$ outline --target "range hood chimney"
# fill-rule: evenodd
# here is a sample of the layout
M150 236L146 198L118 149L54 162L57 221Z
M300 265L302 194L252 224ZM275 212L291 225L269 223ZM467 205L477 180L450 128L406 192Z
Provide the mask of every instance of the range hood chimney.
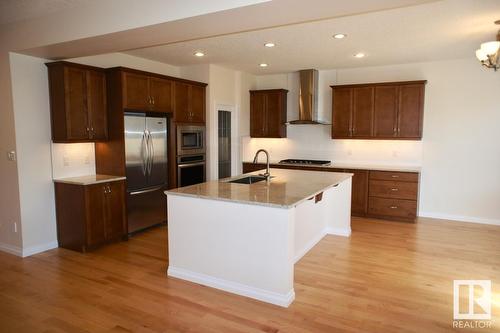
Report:
M290 121L289 124L299 125L302 124L324 124L318 120L318 70L313 69L299 71L300 78L299 97L299 119L297 120Z

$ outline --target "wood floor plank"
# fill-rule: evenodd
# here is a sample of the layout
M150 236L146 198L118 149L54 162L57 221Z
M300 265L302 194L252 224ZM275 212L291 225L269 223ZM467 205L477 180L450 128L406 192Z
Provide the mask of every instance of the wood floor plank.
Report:
M327 236L295 265L295 302L287 309L165 276L168 265L167 227L160 227L132 237L128 242L116 243L86 254L60 249L53 250L23 259L0 252L0 332L215 332L452 332L453 279L491 279L493 286L493 326L489 328L467 329L463 332L500 332L500 227L420 218L417 224L410 224L368 219L353 218L352 237Z

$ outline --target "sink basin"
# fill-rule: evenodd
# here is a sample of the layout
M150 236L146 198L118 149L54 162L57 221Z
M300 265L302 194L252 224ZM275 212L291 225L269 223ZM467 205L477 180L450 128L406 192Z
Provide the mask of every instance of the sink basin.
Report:
M251 184L259 182L265 180L266 178L262 176L249 176L245 177L229 181L230 183L247 184Z

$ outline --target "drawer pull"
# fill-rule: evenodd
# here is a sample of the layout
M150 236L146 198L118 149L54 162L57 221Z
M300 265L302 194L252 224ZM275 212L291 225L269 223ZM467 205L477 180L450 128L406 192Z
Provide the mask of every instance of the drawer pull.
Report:
M398 191L398 188L391 188L391 191Z
M397 175L391 175L392 178L399 178L399 176Z
M399 207L397 206L391 206L388 208L392 209L396 209Z

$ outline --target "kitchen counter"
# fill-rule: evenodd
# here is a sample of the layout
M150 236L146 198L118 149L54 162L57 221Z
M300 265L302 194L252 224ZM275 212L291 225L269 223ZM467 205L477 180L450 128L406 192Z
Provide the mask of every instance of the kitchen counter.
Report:
M265 180L252 184L228 183L233 179L237 179L261 172L256 172L218 181L213 181L167 191L169 236L168 241L169 266L167 272L168 276L185 280L285 307L289 306L295 298L294 285L294 264L299 260L327 234L349 237L351 233L351 202L352 174L348 173L277 169L271 169L272 180L267 184Z
M122 176L117 176L97 174L98 175L90 175L74 177L56 179L52 180L57 183L62 183L78 185L89 185L108 182L124 180L127 178Z
M279 169L271 168L270 172L272 177L268 185L265 180L250 185L246 184L230 183L229 181L245 177L241 175L234 177L175 189L164 192L168 194L227 201L231 201L240 203L288 208L295 206L315 195L339 184L347 179L353 176L349 173L325 172ZM256 171L245 175L257 175L262 171Z
M419 173L421 170L421 166L403 165L390 165L372 164L362 163L340 162L334 162L330 165L325 166L323 165L317 165L295 164L281 164L278 162L274 162L270 163L270 167L289 167L287 166L298 168L314 168L337 169L351 169L366 170L383 171L406 172L415 172ZM248 161L244 161L243 163L251 164L254 162ZM263 163L256 163L262 165L266 165Z

